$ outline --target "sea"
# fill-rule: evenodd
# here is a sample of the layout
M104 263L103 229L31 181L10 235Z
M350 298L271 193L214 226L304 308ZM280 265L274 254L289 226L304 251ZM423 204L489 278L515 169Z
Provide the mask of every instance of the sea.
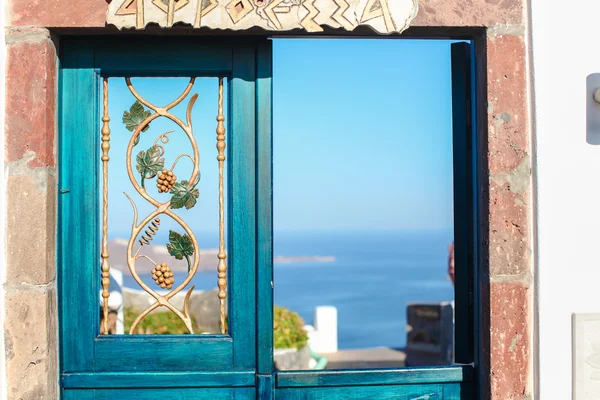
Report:
M454 299L453 285L447 276L448 245L453 241L452 231L438 230L416 230L412 231L316 231L276 232L274 236L274 255L279 256L294 257L317 256L334 256L336 261L325 262L278 263L274 265L274 301L276 305L284 306L299 314L307 324L312 324L316 306L335 306L338 311L338 345L340 349L379 347L403 348L406 343L406 308L409 303L450 301ZM216 287L216 272L198 272L193 281L197 290L208 290ZM214 248L217 244L215 236L198 237L201 247ZM130 276L125 276L125 287L137 287Z

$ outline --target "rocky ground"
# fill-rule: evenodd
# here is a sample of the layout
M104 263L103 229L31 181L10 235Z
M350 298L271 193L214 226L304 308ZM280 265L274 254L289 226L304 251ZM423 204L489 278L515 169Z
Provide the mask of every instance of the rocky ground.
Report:
M187 272L187 264L185 260L177 260L169 254L165 245L147 245L143 247L143 254L150 258L158 264L163 263L167 263L173 272ZM109 250L111 267L119 270L129 275L129 270L126 261L127 240L123 239L114 239L109 242ZM201 249L199 271L216 271L218 261L217 257L218 249ZM136 262L136 269L139 274L148 274L155 267L149 260L141 258ZM138 249L140 245L137 242L134 246L134 252Z
M187 264L185 260L177 260L169 254L165 245L151 245L143 246L143 254L149 257L157 264L163 263L167 263L173 272L187 272ZM126 239L116 239L109 241L110 267L121 271L126 274L129 274L129 269L126 263L126 252L128 243ZM298 263L326 263L335 262L336 258L332 256L308 255L310 256L275 256L273 260L275 264ZM200 260L199 271L216 271L218 262L218 249L200 249ZM142 258L137 261L136 268L138 274L148 274L155 267L149 260ZM134 253L140 246L137 242L134 246Z

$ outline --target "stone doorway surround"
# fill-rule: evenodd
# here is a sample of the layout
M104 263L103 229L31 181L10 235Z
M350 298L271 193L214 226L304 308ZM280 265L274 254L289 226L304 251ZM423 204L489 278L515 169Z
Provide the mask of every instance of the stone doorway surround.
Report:
M532 398L535 390L534 367L535 339L534 270L532 253L531 126L528 7L526 0L420 0L419 13L403 36L426 37L471 38L475 40L478 66L480 165L481 236L480 265L483 282L481 289L481 359L485 374L479 378L483 398L501 400ZM106 0L7 0L6 28L5 169L7 197L5 280L3 284L4 304L5 387L9 399L58 399L58 353L56 265L57 147L57 53L61 34L119 34L115 28L105 26ZM183 28L178 33L190 32Z

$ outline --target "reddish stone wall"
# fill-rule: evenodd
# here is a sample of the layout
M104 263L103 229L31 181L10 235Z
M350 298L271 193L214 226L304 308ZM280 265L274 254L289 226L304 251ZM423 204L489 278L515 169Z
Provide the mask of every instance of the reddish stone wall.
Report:
M30 28L22 30L9 28L6 32L7 55L6 66L5 129L5 172L7 176L7 278L4 284L6 308L4 332L8 399L38 399L55 398L58 393L58 371L55 240L56 220L56 168L55 164L56 112L56 54L55 47L46 29Z
M34 399L37 393L57 393L55 249L56 156L55 152L56 124L56 47L46 28L56 27L103 28L107 3L103 0L9 0L7 11L7 39L6 156L8 175L8 253L7 311L5 324L9 399ZM488 114L481 117L488 130L480 135L487 153L488 170L481 171L483 182L482 199L489 210L489 217L484 219L481 230L488 235L484 239L482 274L486 283L482 288L483 365L489 372L484 379L484 397L497 400L526 399L532 397L532 301L533 297L530 220L531 216L530 181L530 114L528 88L529 75L524 0L420 0L420 13L412 25L422 27L486 27L487 36L479 39L480 91Z
M488 31L487 48L488 132L487 151L489 174L489 224L488 228L489 284L489 335L490 391L492 399L523 399L532 394L532 311L530 305L532 294L532 278L530 217L531 213L530 120L530 110L528 102L528 85L527 52L523 27L500 27Z
M493 27L505 25L520 25L524 23L523 0L419 0L419 13L412 26L455 27ZM6 26L64 27L104 27L107 4L105 0L10 0L7 9Z

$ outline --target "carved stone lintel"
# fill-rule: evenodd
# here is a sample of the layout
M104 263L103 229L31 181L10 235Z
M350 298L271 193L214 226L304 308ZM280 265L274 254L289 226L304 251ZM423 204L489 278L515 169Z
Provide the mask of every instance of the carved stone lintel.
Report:
M150 22L163 27L170 27L177 23L189 24L195 28L206 27L214 29L244 30L258 26L268 31L288 31L301 28L309 32L322 32L324 26L344 29L350 31L359 26L368 26L380 34L400 33L406 29L417 14L418 8L418 0L112 0L107 15L107 23L122 28L144 29Z

